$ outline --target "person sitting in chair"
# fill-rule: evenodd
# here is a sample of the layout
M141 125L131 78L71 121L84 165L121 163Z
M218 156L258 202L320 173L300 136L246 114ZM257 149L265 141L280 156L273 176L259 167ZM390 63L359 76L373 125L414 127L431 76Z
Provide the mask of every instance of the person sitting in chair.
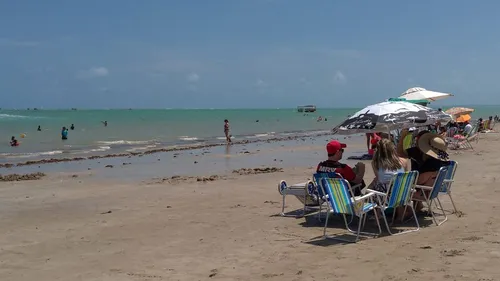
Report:
M328 160L319 163L316 172L319 173L336 173L340 175L349 182L353 190L355 196L361 195L361 190L366 186L363 179L365 172L365 163L358 162L354 168L349 167L347 164L343 164L339 162L342 158L343 152L346 145L335 140L331 140L327 145L326 148L328 156Z
M429 186L433 186L440 168L450 165L449 156L447 152L447 147L445 139L438 135L431 133L425 133L418 140L417 146L421 153L421 157L418 168L419 176L417 182L418 185ZM417 212L422 210L423 206L421 202L417 202L416 207ZM420 193L415 193L413 197L422 200L423 198ZM429 191L425 191L428 196Z

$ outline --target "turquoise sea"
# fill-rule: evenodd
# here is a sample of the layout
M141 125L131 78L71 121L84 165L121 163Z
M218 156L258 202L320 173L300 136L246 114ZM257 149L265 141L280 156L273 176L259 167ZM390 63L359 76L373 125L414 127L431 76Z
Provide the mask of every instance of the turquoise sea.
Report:
M192 145L224 142L223 120L227 118L230 122L232 136L235 141L272 138L296 135L306 135L327 132L349 115L360 109L353 108L338 108L336 109L319 109L313 113L300 113L295 109L197 109L179 110L175 109L155 110L0 110L0 162L12 162L44 158L70 157L123 152L136 152L182 145ZM500 106L475 106L474 118L485 117L500 113ZM75 124L75 130L70 130L68 140L61 140L60 130L64 126L69 128L71 124ZM11 136L15 136L22 144L17 147L11 147L9 143ZM319 116L326 117L326 121L317 121ZM108 121L108 127L103 126L102 121ZM37 131L37 126L41 126L42 131Z

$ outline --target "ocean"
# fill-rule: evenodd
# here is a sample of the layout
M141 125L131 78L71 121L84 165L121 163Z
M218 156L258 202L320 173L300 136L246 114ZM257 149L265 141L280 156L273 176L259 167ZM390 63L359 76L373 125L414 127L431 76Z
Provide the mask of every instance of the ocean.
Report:
M299 135L309 135L329 132L336 125L359 109L353 108L338 108L336 109L319 109L313 113L301 113L294 109L202 109L110 110L0 110L0 162L15 162L46 158L65 158L127 152L143 152L148 150L188 145L192 146L208 144L224 143L225 139L223 131L224 119L229 119L233 141L268 139ZM477 106L472 118L486 117L500 113L500 106ZM60 133L63 126L69 128L74 123L75 130L70 130L68 139L63 141ZM15 136L22 143L17 147L11 147L9 143L11 136ZM102 121L108 121L108 127L103 126ZM317 121L319 116L324 117L323 121ZM36 130L41 125L41 131Z
M0 110L0 139L5 140L0 143L0 161L18 158L49 158L87 156L95 154L129 152L139 152L153 149L184 145L199 145L225 142L223 128L225 119L229 120L233 141L250 140L282 137L300 134L311 134L328 131L355 109L320 109L313 113L300 113L295 109L251 109L228 110L192 109L186 110L166 109L163 110ZM61 130L63 126L69 128L74 123L75 130L70 130L68 140L61 140ZM11 136L15 136L21 143L19 147L11 147L9 143ZM319 116L326 117L326 121L316 122ZM102 121L108 121L108 127L103 126ZM36 131L39 125L43 131Z

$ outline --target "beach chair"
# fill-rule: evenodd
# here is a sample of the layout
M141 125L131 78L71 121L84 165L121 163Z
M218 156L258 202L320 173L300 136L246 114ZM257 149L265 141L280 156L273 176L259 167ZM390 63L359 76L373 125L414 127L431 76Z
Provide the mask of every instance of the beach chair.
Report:
M411 171L409 172L402 172L394 175L390 182L386 193L384 193L368 189L368 191L377 194L379 203L378 202L378 207L381 211L387 230L392 235L398 235L418 231L420 228L417 216L413 206L412 199L419 173L416 171ZM394 222L397 207L404 207L404 211L406 214L407 207L411 208L416 225L416 228L396 233L392 232L389 226L386 215L386 210L391 209L393 210L392 225Z
M441 187L440 194L444 194L448 195L452 204L454 213L458 215L458 211L455 204L451 194L451 187L454 181L454 179L455 173L458 167L458 163L455 161L450 161L450 163L447 167L447 171ZM437 205L437 201L435 201L437 209L438 208L439 210L439 206Z
M318 213L318 220L321 221L321 217L322 207L323 203L326 203L325 195L327 194L325 190L323 188L320 182L322 177L334 178L338 178L343 179L342 175L334 172L331 172L327 173L315 173L313 176L314 181L316 188L316 193L320 199L321 204ZM363 184L359 183L361 184L352 185L351 188L353 189L358 188ZM352 223L352 219L351 217L351 221Z
M455 147L459 149L461 148L466 149L470 149L474 150L473 145L472 147L472 142L474 142L474 140L477 144L479 140L479 125L475 125L470 132L470 133L463 137L465 138L461 139L458 139L456 145L455 143Z
M318 195L316 190L316 186L313 181L309 181L288 186L284 180L281 180L278 186L278 190L282 197L282 207L281 216L288 217L301 217L305 215L309 211L313 210L318 207L319 207L321 211L321 206L323 203ZM303 209L302 214L298 215L289 215L285 214L285 210L286 196L289 195L295 196L303 205Z
M315 174L313 176L313 181L310 180L306 182L294 184L290 186L287 185L285 180L280 181L278 188L280 195L282 195L282 207L281 216L286 217L301 217L305 216L309 212L318 210L318 220L321 221L321 214L323 205L326 201L322 199L326 193L320 188L318 188L318 179L321 177L318 175L327 176L333 178L341 178L343 177L339 174L333 172L329 173ZM291 195L296 197L303 205L303 210L301 214L295 215L287 215L285 212L286 195ZM357 187L358 185L352 186Z
M351 243L359 241L360 235L367 236L377 236L381 234L381 228L376 211L374 212L376 219L379 231L378 233L361 232L362 227L365 224L367 212L374 211L377 205L373 200L375 193L369 193L362 196L355 197L348 181L342 178L331 178L324 174L318 174L318 180L319 186L318 190L321 189L325 192L324 198L328 203L328 210L325 222L323 237ZM339 236L326 236L326 230L330 214L342 214L346 228L351 233L355 234L355 240L344 239ZM359 220L357 230L352 230L349 226L352 221L348 223L346 215L359 217Z
M442 189L443 184L445 179L448 172L448 167L441 167L438 173L435 181L433 187L426 186L416 185L416 192L420 193L424 199L424 200L413 198L414 201L419 201L424 203L427 205L428 211L436 225L438 226L442 224L447 221L447 217L446 213L443 208L438 196ZM441 211L445 219L438 221L436 216L433 211L432 206L433 201L438 207L437 209ZM426 195L426 191L430 191L430 195Z

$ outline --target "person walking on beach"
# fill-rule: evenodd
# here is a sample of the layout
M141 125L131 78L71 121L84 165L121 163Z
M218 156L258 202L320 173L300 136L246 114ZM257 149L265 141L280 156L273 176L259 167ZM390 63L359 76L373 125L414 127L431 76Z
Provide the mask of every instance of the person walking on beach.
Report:
M368 155L373 156L375 151L376 146L378 142L379 140L380 142L381 137L379 133L366 133L366 143L368 151Z
M227 143L231 143L230 127L229 122L226 118L224 121L224 131Z
M62 140L67 140L68 138L68 129L65 127L63 127L61 132L61 136Z

